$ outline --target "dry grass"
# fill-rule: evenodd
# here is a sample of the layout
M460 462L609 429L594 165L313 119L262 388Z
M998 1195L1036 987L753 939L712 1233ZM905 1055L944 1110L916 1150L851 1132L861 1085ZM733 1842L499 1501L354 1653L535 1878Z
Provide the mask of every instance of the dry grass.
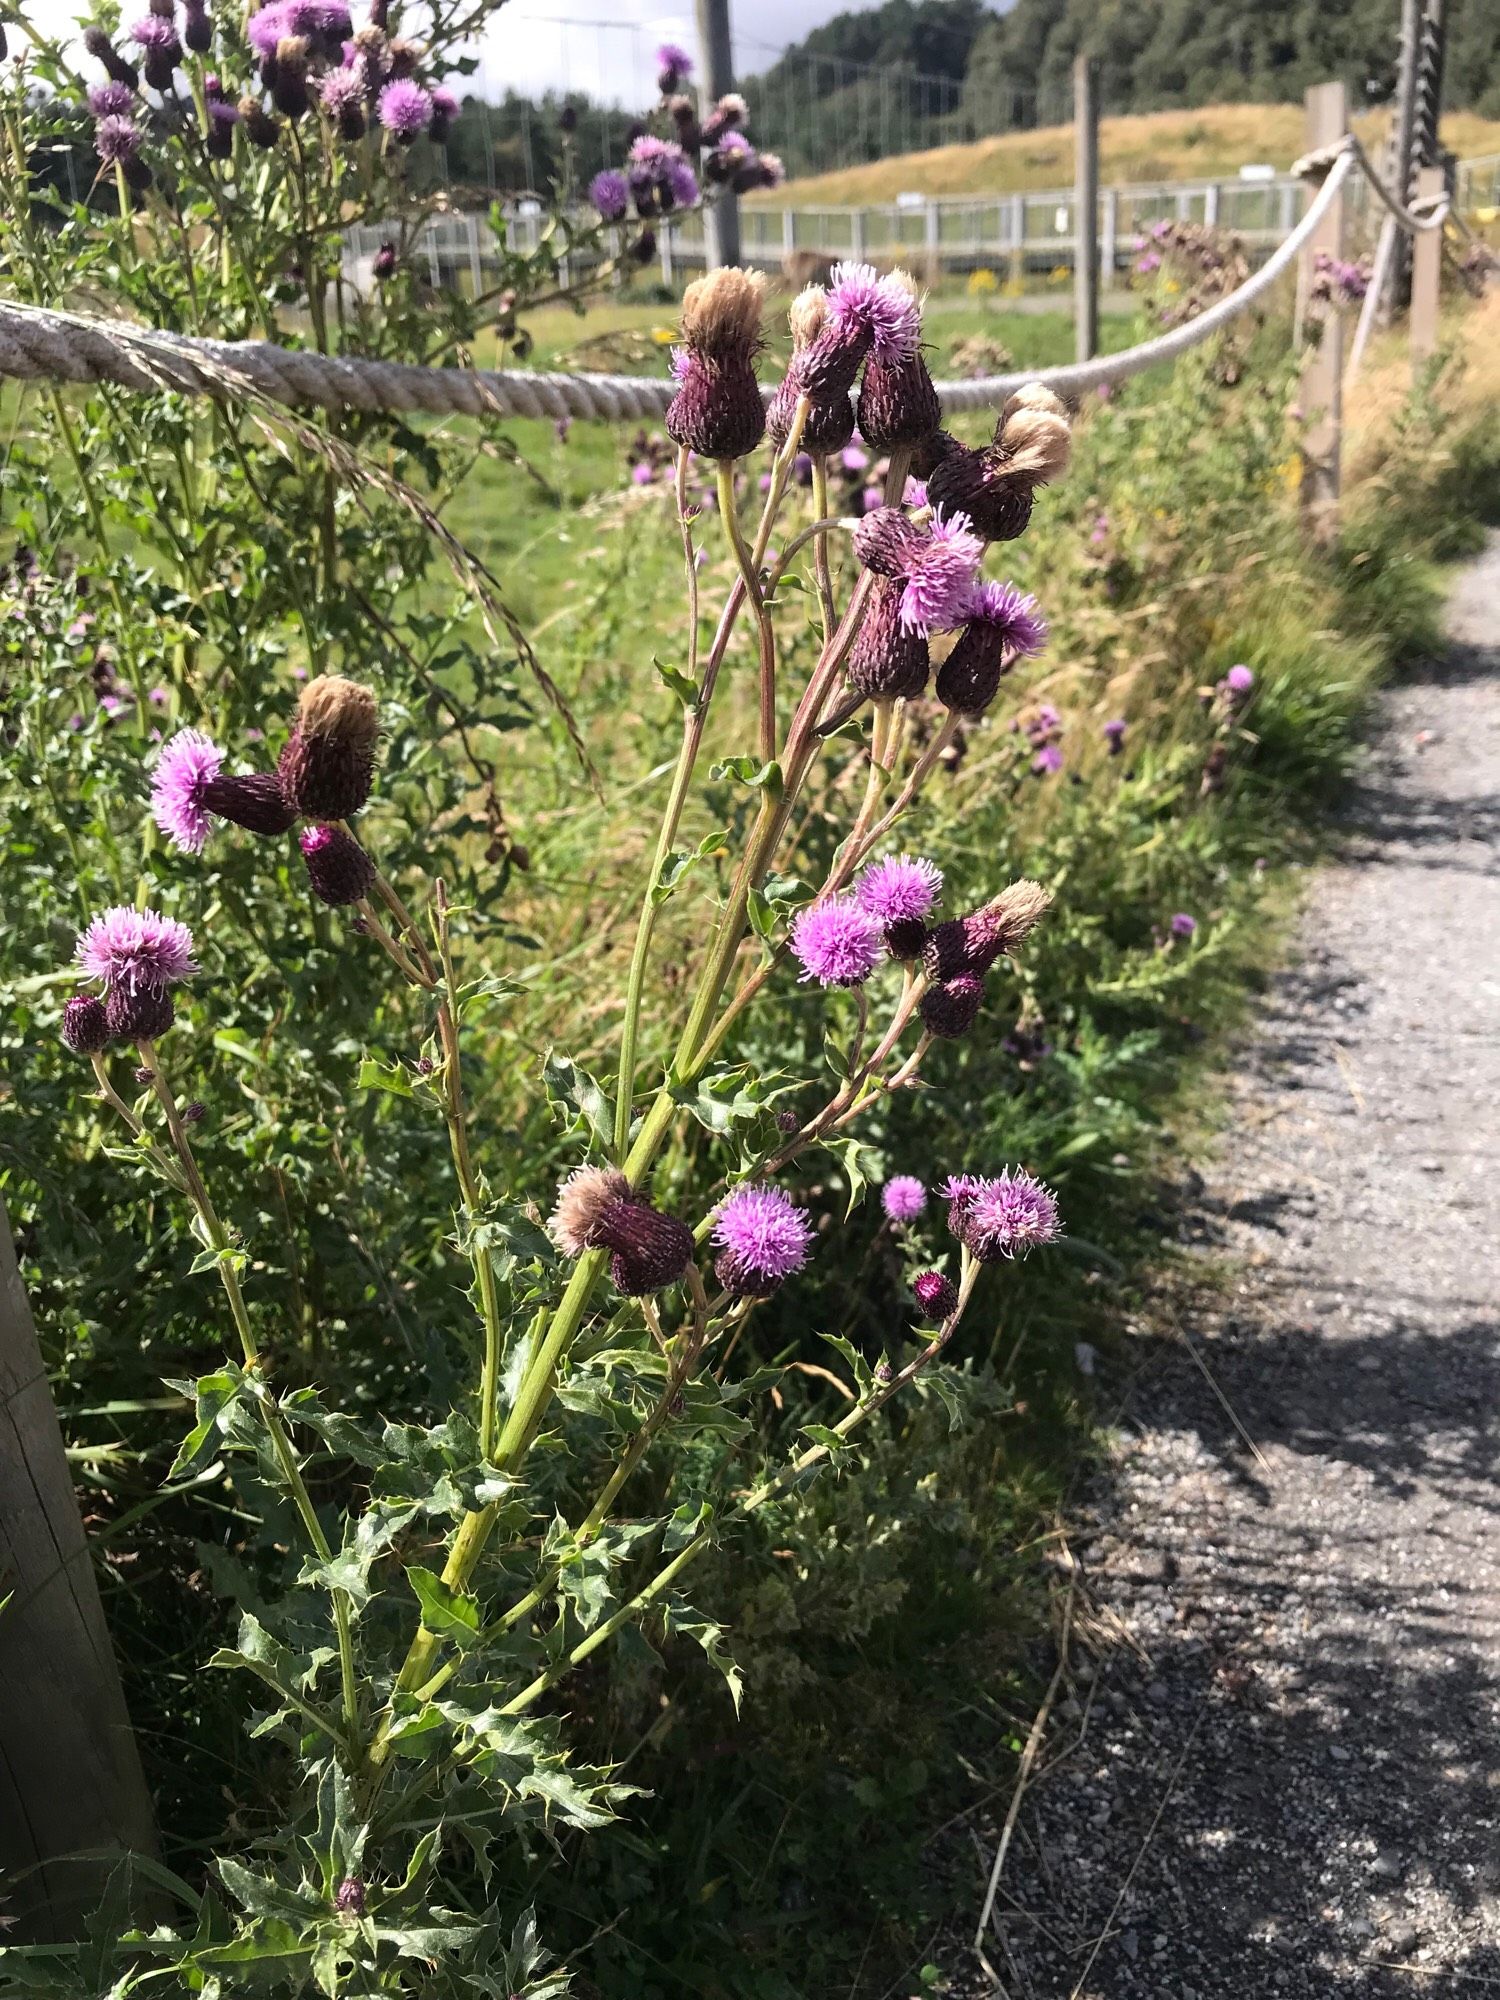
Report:
M1346 403L1346 488L1355 494L1365 482L1385 476L1398 416L1410 399L1413 373L1404 328L1399 328L1378 342ZM1461 365L1448 374L1441 393L1444 407L1463 424L1500 404L1500 291L1492 290L1478 301L1464 302L1444 297L1442 331L1443 347L1459 358Z
M1304 114L1297 104L1242 104L1104 119L1101 128L1101 172L1106 182L1224 177L1253 161L1287 167L1305 148ZM887 202L906 189L937 195L1051 189L1068 184L1072 176L1073 127L1061 125L890 158L854 168L792 181L757 203L777 207L818 202L845 204ZM1462 157L1500 151L1500 122L1455 112L1443 121L1443 143ZM1366 144L1384 135L1385 114L1372 112L1357 119L1354 126Z

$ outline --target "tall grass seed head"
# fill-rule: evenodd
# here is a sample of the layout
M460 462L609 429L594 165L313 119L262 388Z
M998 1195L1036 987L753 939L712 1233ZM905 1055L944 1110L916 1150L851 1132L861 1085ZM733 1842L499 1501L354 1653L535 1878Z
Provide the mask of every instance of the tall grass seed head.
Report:
M715 1275L726 1290L738 1297L767 1298L806 1264L813 1240L813 1228L804 1210L779 1188L748 1185L733 1189L717 1207L711 1239L719 1254L715 1263Z
M373 780L374 760L379 725L376 698L370 689L345 677L324 675L309 681L301 692L295 727L282 753L278 769L285 800L300 813L317 820L343 820L360 810L368 799Z

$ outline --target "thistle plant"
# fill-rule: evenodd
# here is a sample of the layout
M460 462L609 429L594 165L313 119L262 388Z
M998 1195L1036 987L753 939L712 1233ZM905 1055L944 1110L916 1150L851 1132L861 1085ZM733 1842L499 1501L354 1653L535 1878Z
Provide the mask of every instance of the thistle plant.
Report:
M790 1312L810 1261L838 1258L863 1185L857 1128L873 1107L918 1088L935 1045L1009 1024L990 998L1052 900L1037 881L1000 882L978 908L944 910L941 866L898 840L953 727L984 716L1014 665L1046 642L1037 606L982 570L989 541L1014 537L1067 457L1067 416L1043 391L1010 399L984 452L942 441L921 351L920 303L910 280L851 265L793 308L803 334L776 398L763 501L762 287L754 273L719 270L688 288L670 414L688 612L683 657L668 681L682 703L681 738L641 895L612 1077L604 1084L555 1051L542 1072L572 1152L547 1213L516 1196L503 1136L487 1131L469 1090L470 1042L487 1009L520 1004L515 967L467 965L468 913L439 879L382 867L380 693L352 677L317 675L278 722L262 769L242 772L194 721L156 754L151 813L187 855L224 840L266 857L295 840L312 897L347 918L350 978L388 983L415 1011L420 1055L394 1065L368 1054L358 1081L424 1105L445 1130L453 1169L453 1245L469 1263L476 1328L470 1391L439 1425L340 1410L278 1368L287 1345L254 1308L254 1248L224 1223L199 1165L172 1071L173 991L192 987L211 1014L213 980L183 923L146 910L110 909L86 927L61 1028L124 1130L124 1152L190 1206L202 1269L222 1286L239 1352L190 1386L196 1413L178 1468L218 1452L288 1503L302 1540L294 1582L210 1662L256 1676L267 1698L255 1732L281 1742L297 1775L281 1826L217 1869L237 1908L231 1931L165 1927L129 1949L203 1979L259 1953L272 1990L558 1992L523 1919L497 1914L484 1886L496 1846L596 1826L629 1806L617 1774L569 1759L564 1731L573 1679L624 1629L693 1637L739 1699L731 1636L687 1594L701 1559L850 1455L895 1398L938 1379L987 1265L1021 1259L1060 1236L1058 1202L1021 1164L961 1161L939 1192L950 1249L891 1305L879 1350L827 1336L849 1379L836 1421L757 1422L780 1370L736 1365L769 1301ZM666 1060L643 1056L645 1011L663 1014L658 926L663 907L709 873L678 846L710 726L747 735L709 780L741 787L749 807L690 928L698 943ZM885 506L857 521L825 514L790 477L816 412L826 440L856 393L889 440ZM827 1073L788 1075L741 1052L757 1003L801 988L824 1017ZM799 881L804 809L838 758L858 774L830 856ZM976 497L976 515L904 499L914 453ZM894 1176L880 1202L892 1231L915 1230L932 1197L913 1175ZM715 617L700 606L700 548L719 534L734 578ZM693 457L711 459L720 504L712 518L686 503ZM669 1492L646 1475L657 1447L691 1442ZM908 723L931 687L946 718L917 742ZM745 629L754 685L739 699L733 638ZM829 1208L828 1167L848 1180L848 1202ZM603 1459L603 1477L579 1496L576 1469Z

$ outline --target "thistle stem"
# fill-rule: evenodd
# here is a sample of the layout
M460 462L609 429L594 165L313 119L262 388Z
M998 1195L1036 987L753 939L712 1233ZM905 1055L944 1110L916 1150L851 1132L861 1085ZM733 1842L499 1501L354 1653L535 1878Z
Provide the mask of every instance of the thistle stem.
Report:
M824 643L829 643L836 621L829 556L828 535L814 528L814 572L822 613ZM813 509L816 520L820 523L829 515L827 457L825 453L813 453L812 458Z
M777 744L775 628L766 606L759 575L759 563L747 545L738 518L735 492L733 460L719 460L717 467L718 508L757 626L759 654L759 740L761 760L768 762L775 758Z

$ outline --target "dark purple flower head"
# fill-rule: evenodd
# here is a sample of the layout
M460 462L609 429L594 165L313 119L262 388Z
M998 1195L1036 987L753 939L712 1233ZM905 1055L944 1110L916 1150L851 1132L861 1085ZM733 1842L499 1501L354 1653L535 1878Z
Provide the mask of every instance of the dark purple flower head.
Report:
M173 1025L175 1010L170 992L143 987L132 991L119 985L109 989L105 999L106 1026L111 1040L142 1042L156 1040Z
M902 854L872 862L863 869L854 884L854 898L868 914L885 927L915 921L925 921L935 907L941 893L943 877L936 865L928 859Z
M716 1275L727 1290L744 1297L767 1297L806 1263L813 1238L813 1228L804 1211L778 1188L743 1186L733 1190L716 1209L712 1241L720 1253L715 1266Z
M373 887L376 873L374 864L357 841L339 826L317 825L303 830L298 840L307 868L310 886L321 901L333 907L343 907L362 901Z
M327 71L316 84L318 99L323 110L333 118L341 118L353 109L363 113L365 94L364 80L360 71L350 66L341 66Z
M909 624L903 616L905 584L898 578L879 577L868 601L845 668L848 684L859 694L874 699L914 698L924 692L930 672L930 649L925 633Z
M692 75L694 66L690 54L679 46L669 42L661 45L657 51L658 75L658 86L664 98L679 90L683 81Z
M84 46L88 53L101 63L110 78L134 91L139 81L138 70L117 53L107 31L96 25L86 28L83 37Z
M684 158L666 160L663 171L662 186L670 201L664 201L663 206L690 208L698 199L700 191L696 175L690 163Z
M212 157L227 159L232 155L234 130L240 121L240 112L236 105L218 98L206 100L207 123L205 134L207 149Z
M93 1054L102 1051L108 1044L110 1037L104 1002L97 996L79 993L72 996L65 1004L61 1029L61 1038L67 1048L78 1054Z
M883 945L881 925L850 894L811 905L799 913L791 929L791 949L802 968L800 980L813 980L825 986L857 987L867 979L881 960Z
M913 1221L922 1214L926 1206L927 1196L926 1188L919 1178L909 1175L898 1175L887 1182L882 1192L882 1208L888 1220L898 1227Z
M179 850L194 854L202 852L213 823L205 798L206 789L221 772L225 754L203 732L188 728L169 740L157 759L152 785L151 806L155 822Z
M1052 1193L1026 1171L1017 1168L989 1178L965 1176L948 1184L944 1191L950 1202L949 1227L978 1261L987 1263L1021 1256L1035 1246L1055 1241L1062 1231L1057 1203Z
M863 567L882 577L904 578L917 559L927 534L899 508L883 505L861 516L852 537L855 554Z
M385 281L395 274L399 261L397 249L393 243L383 242L376 251L372 260L372 275L378 281Z
M666 428L673 441L701 455L722 461L742 457L758 445L765 431L766 417L754 366L759 346L764 283L759 274L726 266L690 283L684 295L680 323L683 346L673 354L672 372L679 386L666 414Z
M1170 935L1175 939L1185 940L1194 936L1197 928L1197 920L1190 913L1180 912L1172 915L1169 924Z
M588 198L604 222L611 223L621 221L627 212L630 191L628 182L623 174L614 170L604 170L594 176L589 186Z
M128 30L128 39L144 50L155 50L164 52L175 48L180 55L180 46L174 21L170 13L165 18L150 12L134 22Z
M1051 894L1038 883L1023 877L975 912L937 925L929 934L923 955L924 968L933 982L951 981L962 974L984 974L1000 956L1014 953L1033 930L1051 903Z
M984 991L982 974L958 973L951 978L928 985L919 1002L919 1014L926 1031L938 1039L959 1040L970 1031L978 1017L983 1001Z
M461 104L455 92L444 86L433 86L431 91L432 115L430 134L434 140L440 142L446 139L454 122L460 114Z
M433 105L430 93L413 78L397 78L384 86L379 95L378 112L381 125L401 143L410 143L428 128L431 122Z
M1011 657L1033 657L1046 647L1048 625L1038 608L1035 596L1021 592L1014 583L985 580L976 586L969 608L969 620L988 626L997 634Z
M83 977L98 980L110 989L130 993L148 991L160 993L198 973L199 967L193 956L193 936L185 924L154 911L116 905L94 919L78 938L76 961Z
M297 723L281 755L278 768L285 799L300 813L319 820L343 820L360 810L367 801L373 780L374 760L379 728L377 700L371 690L342 676L324 675L309 681L300 694Z
M946 1320L957 1308L959 1301L958 1289L949 1278L934 1269L920 1273L912 1282L912 1291L926 1319L937 1321Z
M201 0L185 0L183 28L183 39L187 48L197 54L207 54L213 46L213 33L211 21Z
M87 93L89 113L97 119L113 116L128 116L135 106L136 94L126 83L111 80L101 85L90 86Z
M937 674L936 691L941 702L956 713L976 718L985 712L998 690L1001 680L1019 658L1037 653L1045 643L1048 627L1037 611L1035 598L1021 593L1013 584L984 581L976 586L970 598L966 625Z
M1124 719L1115 718L1104 722L1102 732L1108 745L1111 757L1119 755L1123 752L1127 729L1127 725Z
M111 114L99 119L94 132L95 149L102 164L107 167L127 166L137 158L142 144L142 133L128 116Z
M335 1895L335 1906L339 1913L356 1916L363 1915L366 1907L366 1891L364 1881L358 1877L347 1877L340 1882Z

